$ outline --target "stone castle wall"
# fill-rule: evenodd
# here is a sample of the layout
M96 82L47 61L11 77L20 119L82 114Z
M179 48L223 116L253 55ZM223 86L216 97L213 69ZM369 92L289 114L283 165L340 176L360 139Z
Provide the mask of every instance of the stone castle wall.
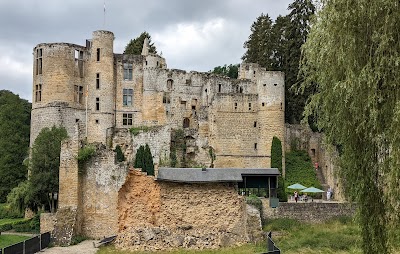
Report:
M243 197L237 195L237 191L233 185L219 183L199 184L191 184L160 182L154 181L152 177L148 177L136 170L131 170L124 185L120 190L118 207L119 215L119 232L116 244L118 248L125 248L133 250L156 250L182 247L189 248L213 248L243 243L249 241L246 229L246 207Z

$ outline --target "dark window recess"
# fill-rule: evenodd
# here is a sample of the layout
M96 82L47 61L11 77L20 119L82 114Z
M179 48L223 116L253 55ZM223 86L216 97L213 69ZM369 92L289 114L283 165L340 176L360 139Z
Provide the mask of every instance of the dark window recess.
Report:
M100 48L97 48L96 55L97 61L100 61Z
M124 76L124 80L129 80L130 82L133 78L133 64L129 63L125 63L123 64Z
M311 149L312 156L315 157L315 149Z
M170 104L170 93L164 93L163 96L163 103L166 104Z
M190 122L189 118L184 118L183 123L183 128L189 128L190 124Z
M257 127L257 122L255 120L254 125L254 127Z
M283 108L283 104L281 102L280 104L280 108L282 111Z
M221 84L218 84L218 91L220 94L222 86Z
M252 106L250 102L249 104L249 110L253 109L252 108Z
M99 89L100 87L100 73L96 73L96 89Z
M235 103L235 110L237 110L237 103Z
M263 108L265 105L264 101L262 104Z
M125 114L124 112L123 117L123 125L129 125L129 126L133 125L133 118L131 113L127 113Z
M148 62L146 60L145 63L146 67L148 64Z
M263 84L264 87L266 87L266 84Z
M96 98L96 110L99 111L100 109L100 100L97 96Z
M276 82L274 85L275 86L277 86Z
M206 94L208 90L206 88L205 90Z
M239 93L243 93L243 89L244 88L240 87Z
M36 54L36 75L42 74L42 65L43 49L37 49Z
M35 102L40 102L42 99L42 84L39 84L35 86Z
M83 86L75 85L74 88L74 101L81 104L83 103Z
M187 85L191 85L191 79L186 79L186 83Z
M254 149L257 150L257 143L254 143Z
M196 106L194 105L192 105L192 110L196 110Z
M75 122L79 122L79 119L75 119Z
M97 125L99 122L99 120L97 119L95 121Z

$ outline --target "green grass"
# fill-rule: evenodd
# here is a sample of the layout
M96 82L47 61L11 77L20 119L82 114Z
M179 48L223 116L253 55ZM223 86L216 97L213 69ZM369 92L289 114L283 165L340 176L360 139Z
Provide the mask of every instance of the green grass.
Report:
M26 236L14 235L0 235L0 248L3 248L12 245L16 243L18 243L30 238L31 237Z
M213 250L194 250L182 249L171 251L153 252L156 253L180 254L248 254L261 253L267 250L265 245L260 245L248 244L243 246L228 248L224 248ZM120 250L116 250L113 246L104 246L106 247L101 247L97 254L133 254L131 253L138 254L147 254L151 252L132 252Z
M273 232L272 237L277 246L281 249L282 253L288 254L301 253L307 253L311 254L316 253L362 253L361 248L361 239L359 227L349 219L339 218L322 224L318 224L302 223L296 220L290 219L279 219L267 221L264 230Z
M0 219L0 226L6 224L20 222L25 220L24 218L12 219L4 218L6 219Z

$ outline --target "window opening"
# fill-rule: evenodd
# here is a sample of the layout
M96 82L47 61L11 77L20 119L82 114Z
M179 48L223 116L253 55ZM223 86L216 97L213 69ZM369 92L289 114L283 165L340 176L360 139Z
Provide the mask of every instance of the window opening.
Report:
M235 103L235 110L237 110L237 103Z
M275 86L277 86L276 82L274 85Z
M184 118L183 123L183 128L189 128L190 124L190 122L189 118Z
M132 106L133 90L134 89L123 89L123 106Z
M42 97L42 84L39 84L35 86L35 102L40 102Z
M244 88L240 87L239 93L243 93L243 89Z
M168 79L167 82L167 88L168 90L172 90L173 86L173 80L172 79Z
M123 116L123 125L127 125L131 126L133 123L133 118L131 113L124 113Z
M220 94L222 86L221 84L218 84L218 91Z
M258 122L254 121L254 127L257 127L257 123Z
M96 124L99 124L99 120L97 119L95 120Z
M254 149L257 150L257 143L254 143Z
M75 85L74 88L74 101L81 104L83 103L83 86Z
M96 89L99 89L100 87L100 73L96 73Z
M133 66L131 63L125 63L123 64L124 74L124 80L128 80L130 81L132 80Z
M96 110L99 111L100 109L100 101L99 97L96 97Z
M96 52L97 57L97 61L100 61L100 48L97 48L97 54Z
M170 94L168 93L164 93L163 96L163 103L166 104L170 104Z
M262 104L263 108L265 105L264 101Z
M253 109L252 108L252 106L250 102L249 104L249 110Z
M37 49L36 56L37 56L36 61L36 75L42 74L42 63L43 49Z
M315 149L311 149L312 156L315 157Z

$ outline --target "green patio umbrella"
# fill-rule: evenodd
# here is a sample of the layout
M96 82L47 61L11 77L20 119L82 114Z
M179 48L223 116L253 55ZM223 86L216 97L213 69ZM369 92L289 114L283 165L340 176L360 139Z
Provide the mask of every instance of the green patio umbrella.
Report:
M298 183L294 183L296 184L293 184L287 187L289 189L291 189L300 190L308 188Z

